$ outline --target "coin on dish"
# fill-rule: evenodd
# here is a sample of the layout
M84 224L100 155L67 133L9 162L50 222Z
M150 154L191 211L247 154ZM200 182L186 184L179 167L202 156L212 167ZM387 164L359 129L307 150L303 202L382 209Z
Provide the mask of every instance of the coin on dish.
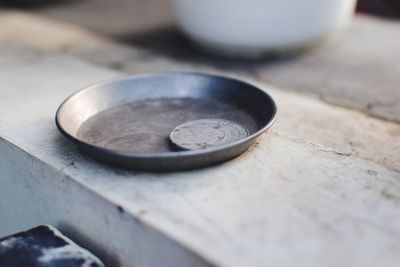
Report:
M179 150L199 150L228 144L239 140L249 136L249 131L244 127L232 121L221 119L203 119L199 120L189 121L178 126L172 131L169 137L175 148Z

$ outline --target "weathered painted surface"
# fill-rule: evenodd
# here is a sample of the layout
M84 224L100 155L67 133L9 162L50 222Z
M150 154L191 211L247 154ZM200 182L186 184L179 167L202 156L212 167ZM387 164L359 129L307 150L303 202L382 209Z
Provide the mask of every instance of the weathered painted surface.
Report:
M400 170L400 124L377 119L356 111L326 104L315 96L305 96L273 88L269 84L265 84L245 73L241 73L241 77L250 78L252 82L257 82L262 86L266 87L277 100L279 107L279 119L276 126L277 130L287 132L307 140L322 144L353 155L379 163L396 170ZM129 73L172 70L202 70L211 71L208 67L184 63L158 56L137 48L119 44L110 39L73 25L57 22L30 14L18 12L6 12L0 15L0 22L3 26L0 30L0 39L17 41L43 49L66 53L83 59L94 64L114 69L119 69Z
M113 203L64 173L62 169L71 167L75 169L75 162L65 159L63 168L52 166L0 138L0 168L1 172L0 181L0 235L4 236L40 224L51 224L56 226L76 242L88 249L101 258L107 266L124 267L154 267L162 265L168 267L183 266L206 267L211 265L188 250L148 225L142 223L125 211L123 207ZM71 144L63 144L67 147Z
M49 220L70 225L109 253L116 252L123 266L131 266L133 261L139 266L160 266L158 260L168 261L186 260L186 266L205 266L207 262L221 266L373 266L396 267L400 260L400 175L381 166L290 135L274 132L264 137L249 152L230 162L210 168L187 172L163 174L140 173L109 168L82 155L56 131L53 120L54 113L60 101L76 89L88 83L115 75L115 73L97 68L72 59L3 45L0 50L0 126L1 145L0 164L2 171L0 188L7 188L0 196L0 214L11 214L0 218L2 232L11 231L31 223L45 223ZM15 201L15 205L4 204L11 199ZM146 262L146 257L153 259L152 263ZM28 221L26 215L33 208ZM162 248L171 248L164 254Z
M322 99L329 102L357 109L376 116L400 122L400 90L398 90L398 78L400 74L400 61L396 59L400 58L400 21L388 21L361 16L356 19L340 41L336 44L312 52L297 60L284 62L265 69L256 70L258 78L293 91L317 94Z
M280 108L279 118L275 127L281 131L287 132L302 138L331 147L348 154L373 161L388 167L394 170L400 171L400 124L379 119L373 118L363 113L336 107L322 102L315 98L298 95L279 90L275 89L269 91L278 103Z
M116 0L111 4L105 0L90 0L88 1L72 1L66 5L44 7L35 11L41 14L81 25L120 39L135 47L139 47L153 54L195 64L200 64L237 71L250 72L251 76L274 84L285 89L299 92L314 93L324 100L364 111L370 114L400 122L400 92L398 88L398 78L400 74L400 48L400 21L388 21L359 15L341 41L336 44L309 53L300 58L277 63L269 63L241 64L237 62L228 64L222 60L208 58L193 51L177 33L169 1L159 0L142 0L138 1Z

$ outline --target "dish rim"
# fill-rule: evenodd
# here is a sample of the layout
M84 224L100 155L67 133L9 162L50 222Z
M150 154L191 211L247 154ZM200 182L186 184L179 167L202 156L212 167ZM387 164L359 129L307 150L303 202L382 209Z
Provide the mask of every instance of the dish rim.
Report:
M268 130L274 123L277 117L277 107L275 102L271 96L265 91L250 82L233 77L225 75L205 73L206 72L160 72L158 73L151 73L135 75L128 75L94 83L77 91L68 97L61 103L56 112L55 121L57 127L60 132L69 139L81 145L89 147L93 149L101 151L105 153L120 157L143 159L152 159L185 158L193 156L197 156L206 155L231 149L253 140ZM218 79L229 80L249 86L263 94L270 101L272 112L271 117L265 125L252 134L251 134L244 138L228 144L199 150L183 151L157 152L127 152L105 148L82 140L66 131L63 126L60 117L67 103L82 94L91 90L95 90L100 87L118 82L136 80L148 78L156 78L166 76L189 76L202 76L202 77Z

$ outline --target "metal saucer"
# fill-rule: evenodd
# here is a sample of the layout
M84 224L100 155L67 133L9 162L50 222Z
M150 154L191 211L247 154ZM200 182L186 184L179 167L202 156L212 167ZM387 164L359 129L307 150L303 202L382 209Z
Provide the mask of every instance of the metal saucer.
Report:
M121 167L147 171L175 171L203 167L231 159L241 154L264 132L272 125L276 117L276 107L274 101L267 93L252 85L242 81L226 77L214 75L193 73L168 73L133 76L96 84L77 92L63 102L56 113L56 124L61 133L74 141L85 152L100 161ZM191 151L174 151L168 138L172 130L179 125L189 121L202 119L219 119L228 120L241 125L249 131L249 135L242 139L224 145Z

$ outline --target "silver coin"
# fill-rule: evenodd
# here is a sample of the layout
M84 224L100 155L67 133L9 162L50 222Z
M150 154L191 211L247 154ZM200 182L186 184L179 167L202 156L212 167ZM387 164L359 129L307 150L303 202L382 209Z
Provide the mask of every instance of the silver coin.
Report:
M183 150L198 150L228 144L237 141L246 137L249 135L249 131L244 127L234 122L220 119L203 119L201 120L190 121L180 125L173 130L170 135L169 138L176 148Z

